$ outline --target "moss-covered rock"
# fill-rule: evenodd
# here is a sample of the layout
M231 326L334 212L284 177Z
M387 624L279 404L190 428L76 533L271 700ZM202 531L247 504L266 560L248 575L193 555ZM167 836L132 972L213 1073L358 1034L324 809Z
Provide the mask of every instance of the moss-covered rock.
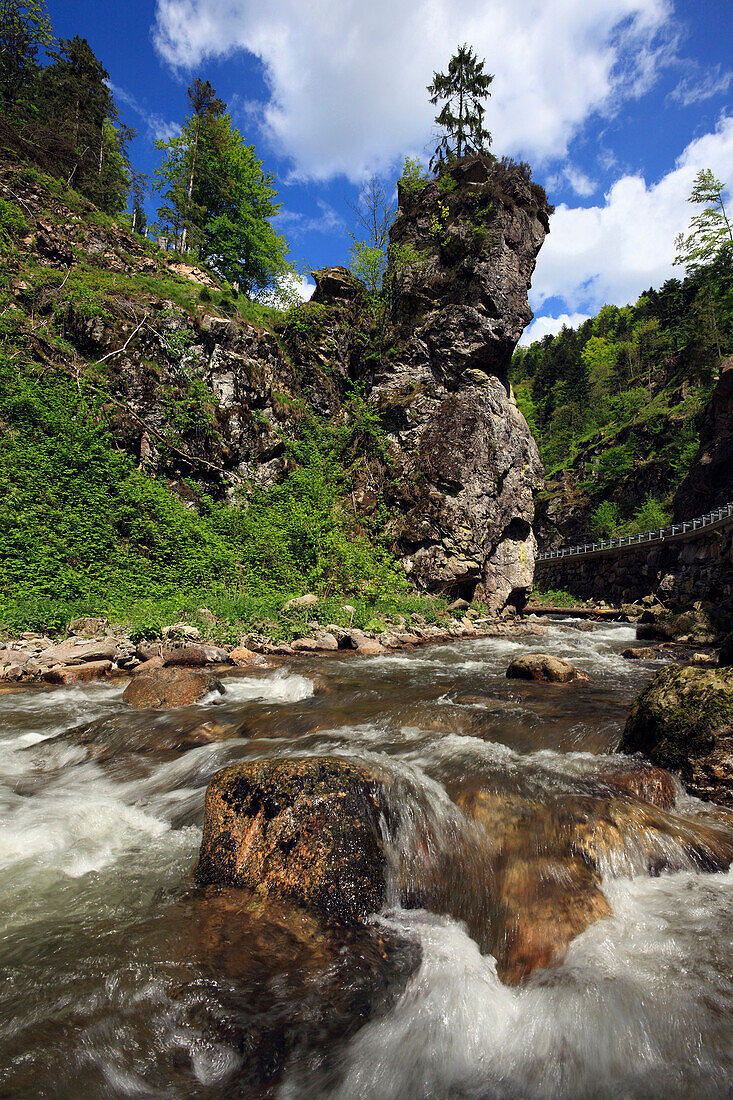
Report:
M204 831L196 878L199 883L244 887L294 900L316 915L350 925L381 909L385 891L385 864L380 825L383 792L380 780L364 766L330 757L287 760L264 760L230 766L215 774L206 792Z
M632 706L619 747L622 752L641 752L655 764L678 773L687 790L698 797L733 805L733 667L713 669L686 667L661 670Z

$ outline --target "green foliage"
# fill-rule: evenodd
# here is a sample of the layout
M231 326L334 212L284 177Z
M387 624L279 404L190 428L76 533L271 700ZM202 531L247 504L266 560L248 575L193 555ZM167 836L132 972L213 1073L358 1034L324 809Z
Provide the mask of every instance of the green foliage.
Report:
M571 607L579 603L578 598L566 590L560 589L553 589L543 590L535 589L532 594L532 603L539 605L548 605L558 607Z
M604 483L615 483L632 468L634 461L634 453L630 444L620 444L603 451L598 460L596 471L599 482Z
M349 266L354 273L363 280L366 286L370 302L374 307L379 303L384 275L387 265L387 255L384 249L370 245L365 242L355 241L352 246Z
M43 70L40 81L39 102L46 124L53 127L56 137L64 144L63 167L71 169L68 174L76 189L107 213L118 214L124 209L130 181L127 145L134 132L120 122L120 115L110 89L110 76L85 39L76 36L72 39L60 39L57 51L48 51L53 62Z
M424 175L421 163L417 158L405 157L401 176L398 182L403 192L412 197L419 193L429 181L429 177Z
M35 90L40 71L37 59L38 50L51 44L52 40L51 25L43 0L0 0L0 110L3 116L20 121L32 109Z
M180 134L168 141L155 143L165 154L162 166L156 173L156 189L164 195L165 203L157 212L176 249L189 252L198 260L208 263L218 276L238 285L249 296L268 286L288 269L286 241L272 228L271 221L279 211L272 176L265 171L252 146L247 145L234 127L222 101L212 97L205 108L187 118Z
M434 72L433 81L427 88L433 106L443 101L443 107L434 120L445 132L436 146L431 166L437 169L446 162L470 154L485 154L491 142L491 135L484 127L483 122L485 111L482 101L490 95L489 87L494 77L483 72L485 61L479 61L471 48L465 44L458 47L456 54L450 59L447 73Z
M668 526L672 521L672 513L662 502L650 496L645 501L641 507L634 515L631 520L626 523L620 528L619 533L623 535L629 535L656 530Z
M603 500L593 513L591 520L590 527L592 535L599 538L608 538L613 537L617 532L619 519L619 509L617 504L608 500Z
M438 201L437 212L431 216L430 225L430 233L433 238L440 243L444 243L446 238L446 227L450 211L446 202Z
M387 462L385 437L374 409L354 390L338 424L330 424L301 409L298 431L284 442L291 474L269 491L257 490L238 506L219 504L198 492L198 509L187 508L167 487L137 468L135 462L116 446L107 428L108 400L102 385L89 386L83 375L73 381L63 370L36 367L16 354L0 357L0 623L6 628L59 628L75 614L101 610L148 632L204 602L254 616L266 607L281 607L288 597L309 590L363 600L363 619L375 600L401 599L408 584L393 558L385 531L388 514L377 508L373 527L358 524L348 498L353 481L364 461ZM182 376L179 383L162 391L166 428L179 446L182 438L204 436L214 431L211 396L200 378Z
M8 200L0 199L0 246L6 253L15 247L15 239L28 231L27 222L20 209L16 204Z
M520 406L530 419L549 478L563 474L564 493L573 495L574 505L590 517L606 499L625 501L614 521L619 527L636 522L631 509L647 479L647 466L660 503L665 509L698 451L700 421L717 374L719 355L733 354L733 273L728 246L723 246L714 261L690 272L683 281L670 279L658 290L651 288L633 305L622 307L607 305L576 329L567 328L514 353L510 377Z
M677 251L675 263L684 265L689 272L697 270L702 266L707 266L717 258L723 248L733 244L733 229L727 215L723 200L724 184L716 178L710 169L704 169L699 172L695 179L693 189L687 201L696 205L704 205L704 209L692 218L688 235L680 234L675 243Z

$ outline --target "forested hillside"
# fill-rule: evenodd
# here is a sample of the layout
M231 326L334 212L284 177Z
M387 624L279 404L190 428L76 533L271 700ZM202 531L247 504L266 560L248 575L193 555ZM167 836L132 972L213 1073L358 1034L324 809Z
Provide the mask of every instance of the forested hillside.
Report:
M620 307L605 305L597 316L514 353L511 375L517 399L537 438L546 469L546 490L538 496L537 531L541 542L550 547L579 538L647 530L670 520L671 498L697 452L701 418L718 372L720 359L733 351L733 277L730 247L722 247L710 264L699 266L682 280L670 279L659 290L649 289L634 305Z

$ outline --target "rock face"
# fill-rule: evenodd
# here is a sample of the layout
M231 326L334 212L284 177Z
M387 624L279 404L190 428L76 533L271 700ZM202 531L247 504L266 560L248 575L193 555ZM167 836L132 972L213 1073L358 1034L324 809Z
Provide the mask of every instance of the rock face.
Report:
M432 180L416 195L400 190L400 210L390 235L393 252L401 258L395 266L391 349L376 372L373 391L399 455L400 507L404 514L397 533L401 558L412 579L421 587L459 597L484 599L493 608L523 602L533 575L534 551L532 493L543 473L535 442L511 395L507 374L512 352L531 315L527 295L536 258L549 227L545 194L518 169L470 157L451 166L442 183Z
M385 891L385 863L380 828L380 782L362 766L333 758L313 758L281 761L267 760L234 765L217 773L207 787L203 839L196 874L197 883L253 888L261 893L297 901L318 916L348 924L357 922L381 908Z
M678 773L686 789L697 797L733 806L733 667L713 669L688 667L684 668L667 668L659 672L632 706L619 747L622 752L641 752L655 764Z
M688 520L733 501L733 465L730 460L733 449L733 355L723 360L720 369L720 375L705 413L700 435L700 448L696 459L674 496L674 513L676 522Z
M527 654L514 659L508 668L506 674L507 678L531 680L542 682L566 683L576 680L588 680L587 676L581 672L570 662L565 659L546 654Z

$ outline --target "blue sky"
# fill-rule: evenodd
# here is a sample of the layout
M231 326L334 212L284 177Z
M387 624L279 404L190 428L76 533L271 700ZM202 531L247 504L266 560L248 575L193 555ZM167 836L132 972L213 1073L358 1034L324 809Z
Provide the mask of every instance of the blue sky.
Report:
M728 0L369 0L196 0L48 0L56 37L85 36L106 67L127 122L139 130L131 151L135 168L152 174L161 160L153 139L173 133L187 111L186 88L196 75L209 79L228 104L233 120L275 176L283 207L278 223L302 269L347 262L354 217L347 203L357 201L361 181L374 173L393 183L405 154L427 157L434 126L425 88L435 69L443 69L458 42L469 41L495 78L486 114L495 152L528 160L558 209L537 266L530 299L536 318L522 342L594 313L606 301L624 304L673 273L674 236L685 227L693 210L685 202L696 171L708 166L727 183L733 182L733 3Z

